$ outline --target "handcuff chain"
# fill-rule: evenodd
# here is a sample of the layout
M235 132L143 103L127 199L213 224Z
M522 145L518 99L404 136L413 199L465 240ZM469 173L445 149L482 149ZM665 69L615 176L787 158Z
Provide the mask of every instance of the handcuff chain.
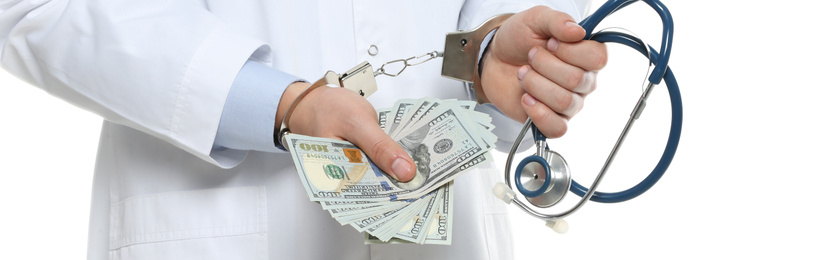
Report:
M374 76L385 75L392 77L396 77L400 75L407 67L419 65L443 56L443 52L437 51L433 51L428 53L417 56L404 59L399 59L387 62L374 71ZM402 68L395 73L386 72L385 67L395 63L402 63Z

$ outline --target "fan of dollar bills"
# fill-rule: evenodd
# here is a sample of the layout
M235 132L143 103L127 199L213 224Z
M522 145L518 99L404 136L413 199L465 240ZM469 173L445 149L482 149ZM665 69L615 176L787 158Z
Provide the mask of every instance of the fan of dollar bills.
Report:
M492 132L491 116L475 111L476 102L470 101L424 99L401 99L392 108L378 110L379 124L389 136L400 144L416 163L417 171L415 177L409 182L399 182L390 177L373 164L358 147L346 141L291 134L287 135L287 145L310 200L317 202L343 225L349 224L360 232L366 231L366 243L396 243L450 244L453 216L453 181L457 176L491 160L489 151L494 148L496 137Z

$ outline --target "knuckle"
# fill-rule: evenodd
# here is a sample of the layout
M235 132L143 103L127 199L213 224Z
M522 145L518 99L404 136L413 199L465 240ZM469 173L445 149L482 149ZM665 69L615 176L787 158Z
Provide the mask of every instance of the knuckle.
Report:
M608 61L608 57L607 50L606 46L603 44L599 44L601 47L592 52L594 65L594 69L596 70L600 70L606 66Z
M539 130L543 132L543 134L547 136L546 134L550 128L549 129L550 124L545 123L549 117L548 114L543 111L536 114L538 114L539 115L531 114L530 117L531 118L533 123L537 126Z
M566 82L567 86L565 86L569 89L575 89L581 85L583 83L585 75L585 72L581 70L576 70L578 71L574 71L567 74Z
M565 135L567 133L568 127L564 120L559 120L562 121L558 123L553 125L553 131L551 131L550 137L555 138L561 137Z
M565 120L559 116L551 115L546 115L538 126L538 127L543 133L546 137L551 138L556 138L561 137L567 133L568 128L567 124Z
M552 11L552 9L547 6L543 5L537 5L527 11L532 12L533 12L536 14L541 14L543 13Z
M556 106L557 111L555 112L561 113L565 112L571 109L574 102L574 97L572 94L568 93L563 93L558 95L557 96L557 108Z
M522 81L521 80L520 85L524 91L529 93L533 93L534 89L534 85L532 82L533 78L528 74L526 74Z
M521 13L526 24L530 27L535 27L539 25L540 23L540 14L544 12L546 7L541 5L538 5L533 7L522 12Z
M373 143L370 147L369 152L365 152L368 153L375 158L379 158L390 150L391 144L387 139L383 138L381 138Z
M530 66L535 69L538 68L542 68L546 66L546 62L544 56L544 49L542 48L535 47L536 51L533 57L534 58L530 58L529 63Z
M588 92L585 94L589 94L591 93L597 89L597 82L595 76L591 76L593 77L590 83L589 88L590 88Z

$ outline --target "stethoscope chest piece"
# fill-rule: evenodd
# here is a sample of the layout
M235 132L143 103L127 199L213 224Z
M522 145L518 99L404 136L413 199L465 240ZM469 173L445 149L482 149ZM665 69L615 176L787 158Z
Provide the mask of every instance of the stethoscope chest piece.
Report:
M515 180L517 188L533 206L544 208L550 207L561 201L570 188L571 182L570 170L566 161L560 154L547 148L543 136L535 128L531 128L535 131L535 136L537 139L537 153L527 157L520 162L515 172Z

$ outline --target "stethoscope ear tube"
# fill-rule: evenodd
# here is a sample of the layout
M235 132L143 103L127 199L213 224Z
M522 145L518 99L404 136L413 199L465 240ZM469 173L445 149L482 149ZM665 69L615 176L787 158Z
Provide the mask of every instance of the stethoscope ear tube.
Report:
M657 165L645 179L633 187L620 192L608 193L596 191L590 200L598 202L609 203L613 203L625 201L635 198L650 189L663 175L671 163L678 147L681 134L683 115L682 103L680 91L672 70L668 68L665 73L664 78L670 96L672 117L668 140L664 151ZM633 36L618 32L603 32L593 36L591 39L601 42L610 42L619 43L630 47L642 53L651 60L651 62L658 65L659 54L652 48L646 49L641 40ZM572 181L571 191L575 194L582 197L588 192L588 189L575 181ZM650 49L650 53L646 52Z
M656 68L652 71L649 80L653 84L658 85L662 80L668 67L668 63L672 46L674 27L673 19L667 7L658 0L642 0L646 3L658 13L662 22L663 28L659 53L656 64ZM593 40L593 30L604 18L620 9L639 0L610 0L604 4L592 14L578 24L585 29L587 34L587 38Z

